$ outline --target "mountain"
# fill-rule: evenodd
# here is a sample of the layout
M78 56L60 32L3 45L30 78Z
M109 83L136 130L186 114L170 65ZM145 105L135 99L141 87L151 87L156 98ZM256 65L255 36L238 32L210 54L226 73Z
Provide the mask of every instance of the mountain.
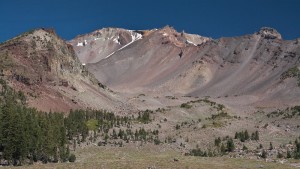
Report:
M141 93L149 91L149 93L156 93L159 95L171 93L175 94L198 97L208 96L216 98L232 98L233 104L238 105L245 102L259 106L273 106L289 104L299 104L300 89L297 80L297 75L290 76L291 69L299 73L299 69L300 49L299 40L283 40L280 34L275 29L264 27L254 34L237 37L229 37L217 39L213 39L183 32L179 33L171 27L167 26L161 29L157 29L140 31L132 31L116 28L108 28L96 31L89 34L80 36L70 41L70 43L73 47L80 60L84 62L89 71L100 81L111 88L116 91L128 93Z
M81 63L74 52L73 47L57 36L54 30L50 29L38 29L27 32L0 45L0 62L1 78L6 80L15 89L23 91L28 97L28 105L44 111L67 111L71 109L86 108L100 109L104 108L109 109L117 105L118 96L105 87L94 78Z
M112 55L117 51L129 45L142 37L141 32L129 30L127 30L119 28L103 28L103 29L95 31L89 34L79 36L72 40L70 42L74 48L78 55L80 60L83 64L90 63L95 63Z
M37 29L26 33L0 44L0 152L0 165L21 165L34 163L39 168L43 168L42 163L58 163L44 166L61 166L61 168L75 168L81 165L90 168L101 165L111 168L124 168L124 161L129 168L157 166L157 159L165 159L161 168L179 166L187 164L195 168L204 164L190 165L190 161L202 161L197 157L193 158L189 156L200 156L217 161L234 159L231 163L244 165L247 159L256 159L255 166L261 163L266 167L288 168L295 165L295 160L300 158L299 127L300 113L299 99L300 91L300 71L299 67L300 53L299 39L285 41L276 29L264 27L252 34L238 37L230 37L215 39L177 31L170 26L159 29L133 31L119 28L104 28L85 35L81 35L68 42L64 41L51 29ZM60 111L65 113L49 113L43 114L43 111ZM119 155L131 153L133 159ZM242 168L230 164L228 168ZM62 163L67 161L74 162L78 158L77 163ZM153 153L156 158L148 159ZM110 160L100 158L106 155ZM28 107L34 107L41 111L37 111ZM250 166L255 163L249 160ZM27 103L23 93L27 96Z

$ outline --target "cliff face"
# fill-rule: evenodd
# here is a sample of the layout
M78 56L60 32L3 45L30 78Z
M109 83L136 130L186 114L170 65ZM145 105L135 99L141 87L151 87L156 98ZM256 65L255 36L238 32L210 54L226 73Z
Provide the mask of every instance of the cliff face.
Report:
M96 82L91 75L89 75L85 68L81 64L78 59L75 55L73 48L58 37L52 30L47 30L40 29L30 32L26 33L20 36L8 41L1 45L1 58L9 58L12 65L3 68L3 72L8 71L5 75L9 78L22 82L27 85L31 85L47 83L51 83L59 85L67 78L71 78L78 75L86 79L87 82L92 81Z
M109 105L114 104L110 97L110 91L100 88L100 83L87 70L80 62L75 53L72 46L68 44L57 36L53 29L37 29L26 33L25 33L0 45L1 76L10 82L12 86L25 92L29 99L28 104L41 110L66 111L70 109L90 107L93 108L99 108L103 105ZM90 97L98 98L96 100Z

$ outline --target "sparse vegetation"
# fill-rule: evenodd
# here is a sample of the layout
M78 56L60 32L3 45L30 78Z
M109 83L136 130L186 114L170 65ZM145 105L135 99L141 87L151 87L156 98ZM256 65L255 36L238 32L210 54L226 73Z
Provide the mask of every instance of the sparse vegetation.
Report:
M289 78L297 78L299 88L300 86L300 71L298 67L296 66L294 67L293 67L289 69L281 75L281 79L283 80Z
M227 112L221 112L217 114L212 114L211 117L212 120L226 118L231 118L231 116L229 116Z
M281 110L279 109L275 111L273 111L267 114L267 117L270 118L277 118L279 117L283 119L287 119L296 117L300 117L300 106L295 106L293 107L289 107L284 110Z
M138 114L137 120L145 124L149 123L150 121L151 123L150 113L153 113L153 111L147 109L146 111L140 111Z
M244 142L250 139L250 138L249 134L247 130L240 132L236 132L235 135L235 137L233 138L238 139L242 142ZM255 141L259 140L259 135L258 131L255 131L255 132L251 134L251 140L257 140Z
M187 103L182 103L180 107L183 108L189 109L192 108L192 105L190 105Z
M207 157L211 157L215 156L214 152L211 152L211 150L205 151L203 151L199 148L195 148L197 149L193 149L190 151L190 155L195 156Z
M174 100L177 99L179 99L174 96L166 96L166 98Z

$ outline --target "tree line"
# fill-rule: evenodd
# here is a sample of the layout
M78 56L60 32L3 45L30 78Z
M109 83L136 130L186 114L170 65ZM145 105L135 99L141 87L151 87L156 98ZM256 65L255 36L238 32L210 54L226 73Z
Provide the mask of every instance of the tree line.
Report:
M76 145L86 141L89 135L89 130L97 130L94 132L102 132L108 135L111 128L125 126L129 128L134 121L138 122L147 123L151 121L150 115L151 111L148 110L139 112L137 117L131 116L118 116L111 112L103 110L72 110L66 115L60 112L45 112L39 111L34 108L29 108L26 104L26 98L23 92L15 90L8 86L5 80L0 79L0 161L2 161L2 165L16 165L31 164L39 161L44 163L53 162L74 162L76 158L75 154L70 153L70 149L75 150ZM148 131L141 129L134 132L128 130L124 131L120 130L117 134L117 137L113 134L113 139L116 138L128 141L129 139L140 140L152 140L157 138L158 131ZM95 126L92 127L87 125L91 121L96 121Z

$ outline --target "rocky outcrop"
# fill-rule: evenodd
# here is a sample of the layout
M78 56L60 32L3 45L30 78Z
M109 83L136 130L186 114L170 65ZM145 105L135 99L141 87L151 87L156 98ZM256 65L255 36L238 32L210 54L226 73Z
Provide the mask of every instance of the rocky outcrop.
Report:
M25 33L0 45L0 62L3 63L0 67L2 77L10 82L17 90L21 90L26 93L29 99L29 105L45 111L67 111L70 109L91 107L99 109L104 108L112 108L114 103L109 90L101 88L99 85L100 84L95 78L93 74L89 73L85 66L81 64L72 46L68 44L57 35L53 29L37 29Z
M86 79L87 82L97 84L97 80L93 76L92 74L89 74L85 67L81 65L81 64L76 56L72 46L67 44L57 36L54 30L48 29L38 29L31 32L25 33L14 39L10 40L2 45L0 49L2 54L6 57L9 57L12 62L13 62L13 66L8 67L4 68L11 71L11 77L28 85L38 85L43 83L52 82L56 84L63 79L68 79L73 76L79 75Z
M259 32L257 34L264 38L269 39L282 39L281 34L274 29L275 28L264 27L262 28L261 28Z

